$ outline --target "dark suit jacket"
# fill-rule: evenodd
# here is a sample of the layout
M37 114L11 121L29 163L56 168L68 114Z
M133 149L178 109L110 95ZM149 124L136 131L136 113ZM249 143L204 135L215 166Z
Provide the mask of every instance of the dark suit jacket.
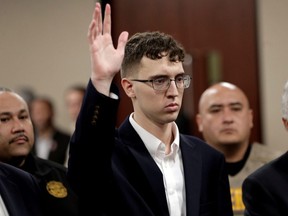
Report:
M4 163L0 163L0 193L8 212L10 216L40 216L42 215L40 211L41 206L40 199L40 189L34 178L30 174L19 169Z
M105 96L97 92L90 82L88 85L86 93L76 126L76 130L71 140L68 176L79 196L81 215L95 215L156 216L169 215L162 173L127 118L116 132L115 126L119 101ZM191 136L180 135L180 147L183 160L186 194L187 216L232 216L232 211L228 179L225 168L224 156L199 139Z
M247 216L286 216L288 215L288 151L285 154L274 160L264 165L250 175L244 180L242 189L243 193L243 201L245 205L246 209L245 214Z

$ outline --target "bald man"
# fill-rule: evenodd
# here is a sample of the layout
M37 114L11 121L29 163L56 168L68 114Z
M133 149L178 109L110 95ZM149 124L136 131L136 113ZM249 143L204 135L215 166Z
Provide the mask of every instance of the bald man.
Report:
M244 180L248 175L258 168L280 155L282 152L276 152L270 149L268 146L257 143L250 144L250 136L253 125L253 112L249 104L248 98L242 90L234 84L226 82L221 82L213 85L203 92L199 101L199 112L196 117L198 129L202 134L205 141L212 146L224 154L226 161L229 177L234 215L243 215L244 211L244 205L242 201L242 192L241 187Z

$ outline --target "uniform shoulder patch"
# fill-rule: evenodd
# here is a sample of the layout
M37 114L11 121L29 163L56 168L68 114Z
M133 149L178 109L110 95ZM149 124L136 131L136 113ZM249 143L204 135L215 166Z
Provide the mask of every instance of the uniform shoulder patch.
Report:
M63 184L62 182L56 181L49 181L46 186L46 188L49 194L57 198L63 198L67 197L68 194L67 189Z

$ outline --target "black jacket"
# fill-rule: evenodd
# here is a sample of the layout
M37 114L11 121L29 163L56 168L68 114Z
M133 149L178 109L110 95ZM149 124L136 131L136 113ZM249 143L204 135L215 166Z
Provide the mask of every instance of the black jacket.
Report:
M44 206L44 211L46 216L78 216L78 202L76 194L73 192L68 183L66 175L66 167L55 162L47 160L41 159L31 154L27 157L24 166L20 168L34 175L38 180L41 187L42 193L42 199Z
M71 138L68 177L78 194L81 205L80 211L81 215L101 215L150 216L168 216L169 212L165 192L165 188L161 171L149 153L143 142L127 118L119 128L115 130L119 100L112 99L97 92L90 82L77 120L75 132ZM180 134L180 148L183 162L186 196L187 216L233 216L232 210L228 178L225 166L225 159L223 155L198 138ZM96 197L97 202L89 197Z
M244 181L242 186L243 196L243 201L246 208L245 212L245 216L286 216L288 215L288 198L287 194L288 188L288 173L287 169L288 165L288 152L285 152L284 154L266 164L259 168L247 177Z
M40 196L40 189L34 177L28 173L21 170L13 166L4 163L0 163L0 193L7 210L10 216L41 216L40 199L39 194Z

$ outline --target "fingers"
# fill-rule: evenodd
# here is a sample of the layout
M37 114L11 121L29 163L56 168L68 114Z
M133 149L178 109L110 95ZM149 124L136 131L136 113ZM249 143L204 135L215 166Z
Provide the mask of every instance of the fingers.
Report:
M127 42L129 34L127 31L123 31L119 36L118 41L117 50L124 50L125 48L125 46Z
M102 34L102 16L101 7L100 3L97 2L95 6L94 13L93 12L93 17L88 29L88 40L91 45L97 36L98 35Z
M96 21L92 20L89 26L88 33L88 38L89 44L92 44L95 38L95 32L96 34L95 27L95 22Z
M105 11L105 13L103 25L104 25L103 28L103 34L111 34L111 8L109 4L106 4Z
M96 24L96 35L98 35L102 34L102 14L100 2L99 4L97 1L95 9L94 17Z

